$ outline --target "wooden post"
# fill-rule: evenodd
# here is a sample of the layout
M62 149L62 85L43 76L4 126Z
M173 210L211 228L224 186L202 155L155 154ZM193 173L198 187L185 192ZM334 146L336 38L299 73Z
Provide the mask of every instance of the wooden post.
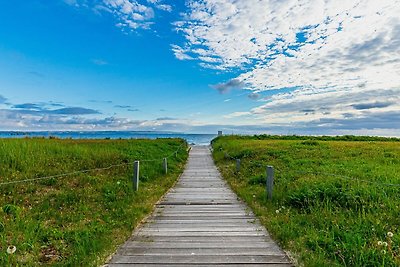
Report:
M240 170L240 166L241 168L240 163L241 165L241 160L240 159L236 159L236 172L239 172Z
M139 172L140 166L139 161L135 161L134 163L133 176L133 189L134 191L138 191L139 185Z
M266 187L268 198L269 199L271 200L272 198L273 189L274 177L274 170L273 166L267 166L267 174Z
M165 158L164 157L163 162L164 173L167 174L168 171L168 167L167 158Z

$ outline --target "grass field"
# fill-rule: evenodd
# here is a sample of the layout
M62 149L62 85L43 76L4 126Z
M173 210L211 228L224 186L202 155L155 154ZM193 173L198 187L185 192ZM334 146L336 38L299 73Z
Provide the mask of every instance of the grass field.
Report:
M400 143L398 139L344 138L328 138L286 137L281 138L264 136L252 137L227 136L218 138L213 141L213 156L224 177L243 200L246 201L277 241L297 259L298 263L307 266L400 266L400 172ZM266 173L266 165L272 165L275 169L275 187L272 201L267 200L265 192ZM241 159L242 167L239 173L235 172L235 158Z
M143 218L152 211L153 205L174 183L181 172L187 159L187 143L179 139L137 140L79 140L37 139L0 139L0 183L38 177L56 175L81 170L106 167L113 165L141 160L140 179L140 187L138 192L133 191L131 182L133 169L132 163L104 170L94 171L61 177L14 184L0 185L0 266L36 266L40 265L69 266L97 266L105 262L106 258L113 253L117 246L129 237L132 231ZM163 174L161 158L168 156L168 175ZM13 254L6 253L9 246L15 246L16 250ZM156 161L143 161L157 159Z

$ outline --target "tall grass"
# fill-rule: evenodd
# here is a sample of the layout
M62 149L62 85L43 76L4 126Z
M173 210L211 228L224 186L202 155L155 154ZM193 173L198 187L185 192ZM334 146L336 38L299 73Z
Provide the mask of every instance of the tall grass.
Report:
M138 192L134 192L131 183L133 168L130 164L99 171L93 171L63 177L0 186L0 266L35 266L44 264L58 266L95 266L103 263L119 244L126 240L137 225L152 209L157 200L170 188L182 170L187 157L186 142L179 139L137 140L89 140L25 139L0 139L0 183L61 174L81 170L106 167L111 165L142 160L140 174L140 187ZM162 173L162 158L170 155L168 176ZM16 246L16 252L12 254L7 253L8 246ZM157 161L145 162L152 159L158 159ZM176 156L174 152L180 147Z
M400 266L400 186L388 184L400 184L400 143L388 140L374 141L332 141L310 140L306 137L296 140L262 139L231 136L219 138L213 142L215 161L232 187L252 208L272 234L284 248L292 252L300 263L306 266ZM265 192L265 165L273 165L276 171L274 194L272 201L267 200ZM226 152L232 157L241 159L242 167L239 173L235 173L234 161L224 156Z

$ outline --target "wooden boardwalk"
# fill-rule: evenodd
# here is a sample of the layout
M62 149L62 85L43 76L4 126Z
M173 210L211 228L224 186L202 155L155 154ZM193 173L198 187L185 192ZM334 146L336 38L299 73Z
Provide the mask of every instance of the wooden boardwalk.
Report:
M265 229L231 190L222 179L212 160L208 146L194 146L190 153L189 160L185 170L177 184L168 193L157 206L155 211L145 224L136 230L134 234L125 244L120 247L107 265L111 267L132 265L137 266L258 266L292 266L286 255L269 236Z

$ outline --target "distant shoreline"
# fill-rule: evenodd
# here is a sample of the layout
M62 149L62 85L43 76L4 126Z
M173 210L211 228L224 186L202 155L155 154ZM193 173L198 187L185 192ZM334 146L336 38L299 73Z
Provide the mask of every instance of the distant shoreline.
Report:
M53 137L63 139L146 139L169 138L180 138L185 139L188 143L192 144L208 144L218 135L214 134L206 134L184 133L172 132L150 131L0 131L0 138L23 138L27 137L32 138L49 138Z

